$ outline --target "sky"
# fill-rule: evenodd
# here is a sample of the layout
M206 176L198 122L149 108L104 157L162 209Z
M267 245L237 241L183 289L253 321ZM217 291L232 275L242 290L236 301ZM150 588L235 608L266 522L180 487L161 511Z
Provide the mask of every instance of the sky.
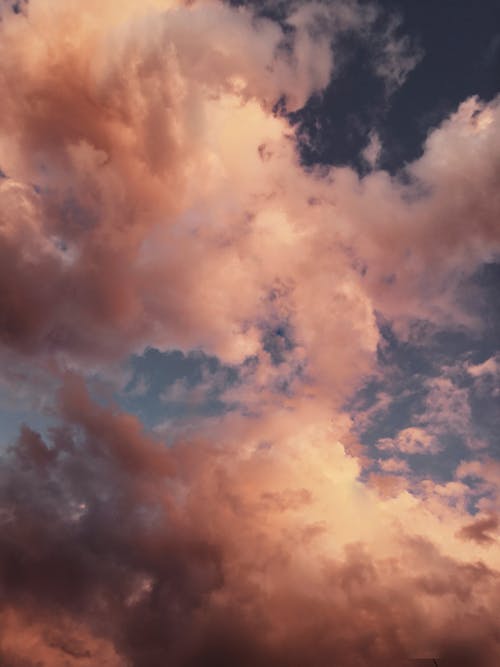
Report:
M497 1L361 0L0 0L0 665L7 667L202 667L497 667L500 662L500 442L500 6Z

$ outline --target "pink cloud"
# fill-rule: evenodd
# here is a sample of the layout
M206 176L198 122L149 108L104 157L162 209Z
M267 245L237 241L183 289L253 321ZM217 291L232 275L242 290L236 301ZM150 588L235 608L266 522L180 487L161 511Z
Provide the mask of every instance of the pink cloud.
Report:
M383 460L379 460L379 465L382 470L389 473L399 473L403 474L409 472L409 468L407 462L403 460L392 458Z
M410 454L419 454L435 452L439 450L439 443L434 435L430 434L424 429L417 427L407 427L397 433L394 438L383 438L378 441L377 447L382 450L395 450Z
M209 664L227 657L239 663L295 664L296 657L325 666L336 659L347 665L382 665L432 648L437 656L459 652L464 641L478 664L494 665L500 650L491 629L496 621L497 575L488 565L455 559L453 542L442 550L408 526L395 529L390 508L399 501L393 491L364 498L356 484L356 469L322 430L311 424L306 450L292 422L277 448L250 450L251 433L242 431L233 449L197 440L162 450L147 434L136 431L132 417L94 405L77 378L69 378L60 398L63 421L46 444L39 436L23 433L2 472L2 504L11 512L5 518L0 550L3 596L0 612L5 622L2 650L8 660L30 659L29 646L46 665L82 660L154 665L162 661L174 665ZM348 500L353 514L347 517L334 509ZM52 453L41 467L37 449ZM372 517L358 516L359 508L371 506ZM267 431L283 422L282 415L268 422ZM37 447L25 447L36 436ZM424 507L421 519L430 522Z
M499 524L497 516L482 517L484 518L479 517L472 522L466 525L460 530L458 534L462 539L475 541L481 544L489 544L495 542L496 538L491 535L491 531L497 531Z
M489 518L498 511L498 465L483 459L461 465L449 485L425 480L415 492L403 461L391 457L363 482L361 449L344 406L354 390L376 371L380 338L377 315L392 323L396 334L406 338L421 319L430 327L477 327L477 321L460 306L456 292L463 278L499 251L497 178L500 112L498 99L485 104L472 97L428 136L422 157L406 167L407 184L377 168L362 179L350 167L303 169L297 155L295 129L271 109L284 97L290 111L328 86L336 61L329 43L343 30L367 31L377 18L376 10L353 3L302 5L286 18L287 28L218 2L181 3L159 0L75 4L60 0L31 0L24 16L5 12L0 23L0 84L5 100L0 121L0 165L8 177L0 180L0 340L10 386L38 378L28 394L48 392L43 408L60 422L45 435L25 426L2 462L0 556L2 640L0 662L29 665L34 655L43 665L84 664L155 666L342 664L346 667L381 666L429 646L446 659L461 654L486 667L498 665L500 650L496 628L500 556L488 538L495 525L471 519L465 504L477 484L477 508ZM82 375L112 374L112 364L148 347L200 349L240 368L240 380L222 395L239 409L150 434L137 417L94 401ZM431 381L424 420L376 443L380 449L409 454L436 452L444 424L466 434L471 419L467 393L445 376ZM415 61L390 30L376 65L387 82L401 82ZM286 321L292 343L281 346L278 364L263 342L263 331ZM197 393L179 382L165 398L196 402L216 378L205 377ZM384 393L357 420L367 424L389 404Z

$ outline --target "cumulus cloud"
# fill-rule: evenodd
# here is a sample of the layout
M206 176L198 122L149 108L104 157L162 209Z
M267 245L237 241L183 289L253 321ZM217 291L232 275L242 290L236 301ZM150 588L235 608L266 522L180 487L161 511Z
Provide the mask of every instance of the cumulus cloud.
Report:
M483 362L479 364L469 364L467 367L467 371L471 376L475 378L479 378L483 376L488 375L496 376L498 373L498 356L494 356L487 359Z
M500 371L499 356L498 354L488 358L484 362L477 364L469 363L465 365L466 371L472 378L474 391L480 396L488 396L494 399L500 394Z
M438 451L440 446L435 436L429 433L424 429L417 427L407 427L397 433L394 438L383 438L378 441L377 447L382 450L398 450L407 454L421 454Z
M392 458L387 459L379 460L379 465L382 470L386 472L393 473L399 473L403 474L409 472L409 467L406 461L400 459Z
M1 572L3 633L1 651L6 664L33 664L34 651L41 664L78 664L153 665L208 665L226 660L240 664L292 664L314 660L316 664L381 665L430 650L439 655L459 651L464 640L478 664L493 665L500 649L490 630L495 621L498 578L491 566L456 559L458 553L473 553L463 540L452 537L462 517L450 514L449 544L434 545L427 515L403 499L397 510L392 498L378 505L375 495L356 483L357 465L347 459L326 420L298 436L296 426L306 413L294 416L283 430L284 413L260 425L260 435L268 435L270 446L261 448L255 440L255 424L248 418L233 443L187 442L166 450L137 428L131 416L95 405L78 377L67 377L60 396L60 423L47 441L25 429L2 468ZM413 528L404 529L391 521L413 515ZM20 644L19 635L30 639Z
M460 303L458 288L479 265L499 252L498 213L499 101L468 100L428 136L422 156L394 177L374 167L364 178L348 167L304 169L299 160L296 135L283 110L297 110L328 85L336 67L335 38L340 32L372 29L377 11L353 3L292 5L280 23L216 1L131 0L105 3L31 0L21 13L3 9L0 24L0 88L4 94L0 128L0 337L10 387L20 377L29 397L46 390L45 409L55 422L43 432L26 425L1 461L0 660L9 665L59 665L162 666L342 664L346 667L381 666L426 650L486 667L498 664L500 648L495 627L500 557L489 539L497 509L498 468L483 459L463 464L450 484L411 479L404 460L389 458L365 478L370 463L355 436L345 402L377 367L381 320L390 322L396 335L407 340L415 324L477 330L478 322ZM139 419L93 395L83 376L112 375L112 364L146 348L201 350L231 367L236 379L228 386L215 374L206 374L197 390L179 379L163 398L198 404L214 384L232 411L149 432ZM436 451L445 422L456 431L468 428L467 396L447 378L430 381L426 421L399 430L394 438L379 440L379 448L406 454ZM414 62L393 29L381 37L385 59L377 61L381 76L400 85ZM471 521L466 508L474 484L480 519ZM387 406L388 396L381 392L365 422Z
M273 310L286 316L318 369L331 365L320 350L340 346L355 337L359 351L349 361L359 374L376 347L378 336L373 314L376 309L400 324L419 317L435 323L468 321L455 301L456 265L467 255L480 261L496 247L496 200L483 197L484 187L494 187L493 164L498 105L470 101L429 137L425 156L407 168L413 183L404 186L378 171L361 180L348 168L307 174L299 167L287 122L269 111L282 96L300 107L309 95L327 85L333 64L327 36L315 29L327 6L302 7L287 19L296 36L291 42L277 24L222 5L197 3L189 7L158 3L137 7L134 2L96 14L87 4L76 21L73 7L56 1L47 6L31 2L28 16L9 14L2 23L2 88L7 92L0 136L3 170L9 178L1 180L3 281L16 287L4 292L2 338L9 347L85 357L118 355L147 343L163 347L204 347L235 363L259 350L258 323ZM461 164L467 173L439 167L447 150L451 154L445 164ZM356 11L340 25L357 27ZM455 200L447 197L450 190L464 193ZM459 178L469 179L466 190L459 185Z

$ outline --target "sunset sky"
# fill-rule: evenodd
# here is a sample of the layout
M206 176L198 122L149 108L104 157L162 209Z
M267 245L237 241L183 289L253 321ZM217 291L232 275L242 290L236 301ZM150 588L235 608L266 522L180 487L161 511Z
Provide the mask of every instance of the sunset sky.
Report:
M496 667L500 666L500 6L497 0L237 0L0 0L0 667L401 667L437 664L441 667Z

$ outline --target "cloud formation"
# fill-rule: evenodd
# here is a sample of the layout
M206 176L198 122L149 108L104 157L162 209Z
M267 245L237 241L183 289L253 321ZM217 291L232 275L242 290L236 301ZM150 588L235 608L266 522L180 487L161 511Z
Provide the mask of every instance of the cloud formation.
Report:
M427 137L422 156L394 176L377 168L378 145L365 154L373 169L363 178L350 167L303 167L289 116L326 88L339 65L336 40L343 33L376 31L377 10L354 2L291 4L281 22L212 0L189 3L161 0L115 2L32 0L20 12L2 3L0 19L0 86L5 102L0 120L0 338L6 384L54 419L51 430L23 426L0 466L0 661L11 667L97 665L142 667L246 665L375 667L431 652L450 665L494 667L500 658L500 642L496 626L500 557L494 534L498 527L498 464L481 455L458 466L453 482L414 477L403 455L440 452L444 432L461 433L472 449L470 393L443 373L427 381L427 397L419 420L378 441L376 454L360 444L345 403L377 371L384 324L403 342L436 330L480 331L481 321L460 292L479 266L499 255L500 102L469 99ZM232 369L234 377L206 372L197 388L178 378L160 400L202 403L214 384L228 411L148 431L138 415L128 414L91 389L100 381L125 384L115 365L150 346L163 350L201 350ZM378 38L373 66L389 89L402 83L418 58L392 28ZM493 358L465 368L474 383L497 372ZM383 392L363 416L368 421L390 402Z
M168 450L141 431L132 417L93 404L80 380L68 376L61 392L61 426L53 431L49 442L25 428L2 471L3 528L1 542L3 657L7 664L35 664L34 657L43 664L78 664L78 660L113 665L298 664L314 660L315 664L382 665L431 649L441 655L462 653L465 644L478 664L493 665L500 651L494 632L498 579L496 570L480 562L463 560L468 542L450 535L450 544L439 549L424 532L424 522L415 531L383 519L385 514L401 520L418 510L406 501L384 503L356 482L357 464L346 456L325 423L297 436L294 422L275 445L263 447L254 441L254 421L241 425L238 442L213 444L201 441L176 445ZM282 428L283 414L259 426L262 435ZM460 559L450 553L459 544L465 545ZM456 524L461 515L452 512L447 520ZM459 538L467 537L472 530L465 528ZM20 643L19 636L29 636L29 643Z
M497 106L470 101L429 138L424 156L408 168L409 185L399 183L381 171L362 179L346 168L304 174L296 157L292 131L285 119L269 112L283 98L291 110L327 84L334 65L326 33L314 29L326 14L334 29L355 29L364 23L354 9L339 16L322 4L303 7L287 19L293 38L277 24L219 4L122 6L97 12L56 2L30 4L29 16L6 14L2 23L1 84L8 102L3 113L0 145L2 156L2 244L4 280L2 340L13 348L90 357L124 352L147 343L163 347L204 347L233 362L258 351L258 323L273 314L288 318L297 338L321 368L330 365L320 358L328 338L334 346L354 337L361 355L349 361L360 369L377 344L374 310L403 323L415 318L462 323L466 318L453 291L466 254L472 258L471 271L497 245L495 162ZM463 193L455 200L448 197L450 190ZM462 171L441 167L462 164ZM492 198L484 197L484 188L491 188Z

